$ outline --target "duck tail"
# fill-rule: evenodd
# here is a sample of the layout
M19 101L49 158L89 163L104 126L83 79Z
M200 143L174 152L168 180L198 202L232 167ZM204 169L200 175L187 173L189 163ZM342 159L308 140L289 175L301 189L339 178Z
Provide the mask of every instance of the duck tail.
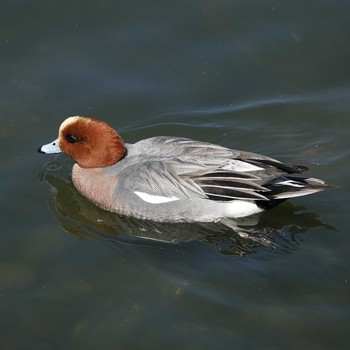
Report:
M322 191L329 187L324 181L316 178L297 176L286 175L278 177L263 186L270 190L270 194L266 196L271 200L268 202L260 201L258 204L266 209L274 206L290 198L298 197L303 196Z
M267 187L271 190L272 194L272 198L277 199L285 199L302 196L322 191L329 187L324 181L316 178L303 177L297 176L291 176L287 176L279 177L270 184Z

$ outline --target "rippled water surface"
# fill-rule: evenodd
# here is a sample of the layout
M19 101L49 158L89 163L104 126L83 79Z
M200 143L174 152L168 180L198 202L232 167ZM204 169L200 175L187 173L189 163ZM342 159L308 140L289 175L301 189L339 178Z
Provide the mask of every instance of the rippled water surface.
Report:
M0 186L1 190L0 273L0 349L345 349L350 347L349 167L350 155L350 50L349 1L175 1L5 1L0 4L0 100ZM163 225L129 219L100 210L79 195L72 185L70 173L73 162L63 155L46 156L36 153L38 146L54 139L61 122L68 116L77 114L100 118L114 126L128 143L156 135L177 135L221 144L228 147L263 153L289 163L303 164L309 167L311 175L323 179L334 186L325 192L291 200L243 224L255 230L255 235L245 238L220 224Z

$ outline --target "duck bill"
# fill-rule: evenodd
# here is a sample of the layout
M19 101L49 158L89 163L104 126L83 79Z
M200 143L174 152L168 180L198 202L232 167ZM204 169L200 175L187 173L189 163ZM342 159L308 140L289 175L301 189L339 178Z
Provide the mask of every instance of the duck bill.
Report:
M52 142L42 146L38 148L38 152L40 153L49 154L60 153L62 152L59 146L58 138Z

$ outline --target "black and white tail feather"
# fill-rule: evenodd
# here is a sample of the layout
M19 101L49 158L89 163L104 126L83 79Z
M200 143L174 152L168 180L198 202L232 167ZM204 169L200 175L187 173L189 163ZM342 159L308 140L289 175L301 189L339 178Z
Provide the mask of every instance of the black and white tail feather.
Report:
M309 169L302 166L291 166L281 163L263 162L267 167L263 172L247 173L228 171L218 169L218 170L196 177L191 178L204 192L209 199L217 201L228 201L237 200L254 201L262 208L267 209L274 206L287 199L307 195L321 191L328 187L326 183L320 179L302 176L289 175L295 173L300 173ZM259 163L254 161L254 164Z

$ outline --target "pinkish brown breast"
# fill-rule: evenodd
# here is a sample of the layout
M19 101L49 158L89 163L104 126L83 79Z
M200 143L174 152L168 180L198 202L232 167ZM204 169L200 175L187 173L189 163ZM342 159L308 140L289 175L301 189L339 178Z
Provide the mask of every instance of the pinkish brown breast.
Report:
M79 165L75 164L72 171L72 178L74 185L79 192L85 197L98 206L106 210L111 211L120 211L120 207L113 199L113 195L115 187L118 181L118 176L108 174L104 168L89 168L87 169L79 167Z

